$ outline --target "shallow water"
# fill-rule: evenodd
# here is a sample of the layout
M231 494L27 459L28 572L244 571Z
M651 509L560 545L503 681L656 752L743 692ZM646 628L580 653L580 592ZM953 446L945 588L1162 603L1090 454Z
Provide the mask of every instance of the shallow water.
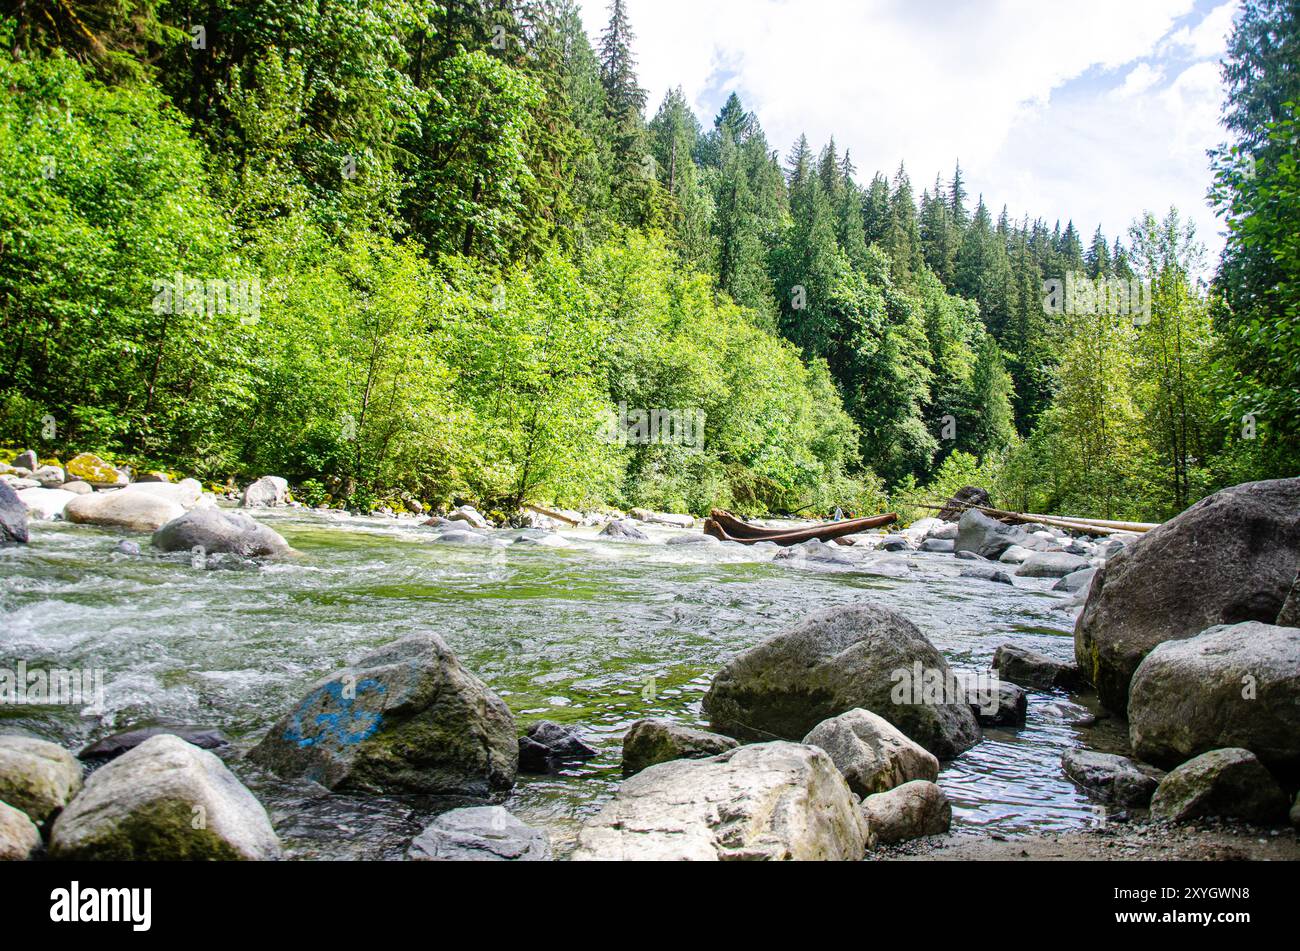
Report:
M526 822L548 828L560 856L570 851L577 826L611 796L619 781L620 736L638 718L658 715L701 726L700 701L712 676L728 657L820 608L875 600L909 616L959 669L985 669L996 647L1011 639L1063 660L1072 658L1072 619L1048 581L1016 579L1016 588L957 577L964 564L945 554L852 555L856 567L830 569L773 560L770 549L664 545L679 530L651 530L652 543L603 542L590 529L564 533L573 545L565 550L519 545L496 551L445 546L417 522L280 514L264 516L303 556L280 564L194 567L188 555L154 555L144 538L142 557L114 553L121 534L59 523L35 523L30 547L0 549L0 668L105 668L105 702L91 707L0 707L0 730L40 735L71 748L147 720L218 727L237 741L222 756L265 803L290 855L301 858L397 858L433 814L459 802L342 797L273 779L243 761L241 755L319 677L396 638L427 629L443 635L465 664L507 701L521 724L543 718L583 725L600 756L557 776L524 776L504 804ZM1063 695L1031 694L1029 723L1018 730L986 730L986 741L945 768L940 780L954 805L954 827L1011 835L1078 828L1092 821L1094 808L1060 772L1060 753L1077 744L1084 710Z

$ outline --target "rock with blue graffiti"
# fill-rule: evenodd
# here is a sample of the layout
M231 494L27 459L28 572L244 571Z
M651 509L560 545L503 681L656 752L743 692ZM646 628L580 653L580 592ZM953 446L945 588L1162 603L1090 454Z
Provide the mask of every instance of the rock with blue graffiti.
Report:
M355 666L335 673L316 684L249 754L251 760L285 778L304 778L338 791L384 794L392 793L439 794L485 797L513 786L519 761L514 719L503 701L462 665L439 636L427 633L407 637L363 656Z

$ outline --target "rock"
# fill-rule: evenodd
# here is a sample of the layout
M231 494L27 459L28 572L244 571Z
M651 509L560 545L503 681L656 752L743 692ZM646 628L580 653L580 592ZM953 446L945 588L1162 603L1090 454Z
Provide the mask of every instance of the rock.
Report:
M241 504L243 508L274 507L283 506L287 503L288 486L287 480L274 476L263 476L252 483L244 490L241 500Z
M527 826L500 806L456 809L440 816L412 842L407 854L408 861L549 861L553 858L547 832Z
M960 517L958 535L955 545L955 551L971 551L990 559L997 559L1013 544L1028 549L1041 548L1042 543L1015 526L1007 525L977 511L969 510Z
M709 536L701 534L690 534L675 536L667 540L667 545L674 546L719 547L722 543L719 539Z
M1161 643L1143 660L1133 678L1128 709L1130 736L1136 756L1170 768L1207 751L1232 747L1249 749L1269 768L1281 775L1300 777L1300 628L1278 627L1257 622L1215 627L1193 638Z
M921 684L911 684L916 672L946 679L950 670L942 655L909 619L880 605L868 604L819 612L788 631L770 637L733 658L715 678L702 703L714 730L745 740L800 739L821 722L858 707L878 714L941 759L953 758L979 741L980 729L967 704L924 696ZM938 699L942 702L896 702L895 697L909 701ZM915 689L906 698L900 688L911 685Z
M1062 764L1065 773L1071 780L1103 801L1129 807L1146 808L1150 803L1163 773L1150 767L1143 766L1126 757L1083 750L1069 750L1063 755Z
M566 761L586 759L596 756L598 752L582 740L580 730L571 726L565 726L549 721L533 723L527 730L527 735L518 739L519 752L518 763L521 772L544 774L550 771L553 764Z
M937 780L940 763L935 756L911 740L883 718L866 710L856 709L818 724L803 740L804 744L821 748L829 755L855 794L864 797L889 790L913 780Z
M1281 610L1275 623L1281 627L1300 627L1300 573L1298 573L1295 581Z
M753 860L858 861L863 857L868 833L848 785L827 754L816 747L780 742L738 748L707 760L681 759L652 766L623 782L614 799L582 827L573 861L748 861Z
M1027 719L1028 696L1024 689L1012 683L995 680L991 677L967 671L953 671L954 675L962 685L968 703L981 726L1000 727L1022 726ZM996 682L996 692L992 688Z
M991 497L987 491L977 487L967 486L959 490L939 513L938 518L948 523L956 523L969 506L974 506L984 508L991 508Z
M56 820L50 842L52 858L67 860L139 861L144 860L271 860L281 857L281 847L264 808L215 755L169 735L157 735L89 776L85 789Z
M0 861L24 861L30 858L40 845L41 839L39 830L25 813L0 801Z
M26 509L29 516L34 519L47 520L63 517L68 503L79 496L79 494L63 489L29 488L17 493L18 498ZM94 491L87 487L88 492Z
M1090 565L1085 558L1065 552L1035 552L1022 563L1016 575L1020 577L1043 578L1063 578L1068 575L1088 569Z
M472 506L468 505L463 505L448 516L448 521L465 523L476 529L482 530L493 528L492 523Z
M34 488L41 488L40 484L34 480L29 478L20 478L9 475L0 476L0 482L9 486L9 488L16 492Z
M232 554L248 558L278 556L290 554L292 550L284 538L272 529L259 523L244 513L223 511L214 507L199 507L172 520L153 533L152 544L164 552L191 551L200 546L206 554Z
M1033 552L1019 545L1012 545L997 558L998 562L1003 564L1012 565L1020 565L1029 559Z
M31 478L40 484L41 488L52 489L62 486L66 481L66 472L59 466L43 466L32 472Z
M141 555L142 551L138 543L128 540L121 540L114 548L114 553L132 557L137 557Z
M1270 773L1249 750L1228 748L1202 754L1168 773L1159 784L1151 803L1152 818L1177 822L1212 816L1236 818L1259 824L1270 824L1286 815L1289 800Z
M974 552L966 551L959 551L954 553L957 560L974 561L987 561L984 557Z
M1005 585L1014 585L1013 579L1007 574L992 567L984 566L975 566L961 571L960 577L977 579Z
M248 758L283 777L303 777L340 792L451 794L482 797L514 785L519 749L513 717L503 701L460 663L438 635L417 633L363 656L356 665L319 681L296 707L276 724Z
M17 544L25 544L29 543L28 518L28 510L17 492L4 482L0 480L0 545Z
M171 482L171 478L168 473L160 471L151 471L140 475L137 479L137 484L166 484Z
M660 763L681 759L700 759L722 754L738 746L737 741L729 737L683 726L668 720L646 719L635 722L623 738L622 772L624 776L629 776Z
M530 530L515 539L514 544L520 545L556 548L570 548L573 544L561 535Z
M1300 829L1300 793L1298 793L1295 802L1291 808L1289 816L1291 824Z
M875 843L883 846L947 832L951 823L951 805L940 787L931 781L917 780L899 786L889 791L869 796L862 803L862 812L871 836Z
M71 481L83 481L95 488L112 488L126 485L129 481L128 477L98 456L90 453L81 453L66 464L67 479Z
M920 518L899 533L905 537L916 546L920 546L924 541L933 537L935 532L949 525L943 521L933 517Z
M1071 573L1063 577L1053 586L1053 590L1072 593L1082 591L1087 591L1090 587L1098 569L1089 567Z
M937 553L953 553L955 542L950 540L945 540L930 538L923 542L921 546L921 551Z
M912 550L913 546L911 540L902 535L890 535L882 539L878 547L887 552L899 552Z
M179 503L146 493L134 493L121 490L114 492L77 496L67 502L63 513L65 518L74 523L121 529L134 532L154 532L185 514L185 509Z
M178 483L135 483L125 487L115 494L134 496L146 495L176 503L187 511L194 509L204 502L202 485L195 479L185 479Z
M694 516L651 512L643 509L633 509L630 514L636 520L650 524L657 524L686 529L694 527L695 521Z
M436 539L437 543L464 547L501 548L507 545L505 541L486 535L474 530L451 530L441 533Z
M1003 644L995 653L992 665L1002 679L1028 688L1073 690L1078 686L1080 678L1078 668L1072 665L1058 661L1036 651L1013 644Z
M1075 647L1079 666L1097 689L1100 700L1111 711L1122 714L1127 709L1130 681L1142 659L1161 642L1192 637L1214 626L1252 621L1274 624L1292 585L1300 558L1300 478L1240 485L1214 494L1138 540L1107 563L1075 628Z
M31 450L26 450L18 455L11 464L16 468L26 469L30 472L36 471L39 466L39 459L37 453Z
M229 745L230 741L221 731L214 729L183 727L152 726L117 733L86 746L77 755L80 760L112 760L135 748L154 736L165 735L175 736L200 749L212 750Z
M61 489L63 491L69 492L79 495L88 495L94 492L94 488L88 483L81 480L65 482Z
M648 540L648 536L629 520L616 520L610 522L600 533L601 537L614 539L643 541Z
M811 562L818 565L850 567L860 564L856 558L846 552L839 546L826 544L815 538L795 546L782 548L774 554L774 561Z
M44 824L56 816L82 788L82 766L69 752L54 744L26 736L0 735L0 800L25 813L36 823Z

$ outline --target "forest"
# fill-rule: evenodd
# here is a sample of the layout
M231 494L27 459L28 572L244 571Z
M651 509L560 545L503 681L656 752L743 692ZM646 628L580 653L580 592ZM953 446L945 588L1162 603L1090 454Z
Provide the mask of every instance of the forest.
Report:
M1300 6L1291 0L1246 0L1225 61L1224 145L1206 158L1208 194L1228 236L1221 259L1210 262L1184 211L1136 208L1127 234L1107 235L1059 209L1011 209L968 191L960 165L914 184L906 167L865 174L835 141L775 143L736 93L715 117L698 117L680 89L653 105L638 80L634 25L618 0L598 41L589 40L574 0L17 0L0 12L0 445L53 458L88 450L136 468L185 472L216 486L274 473L291 480L301 501L365 511L406 498L508 513L524 503L755 514L902 511L972 483L1015 511L1162 521L1223 486L1300 473ZM700 420L703 438L630 437L620 421L636 412Z

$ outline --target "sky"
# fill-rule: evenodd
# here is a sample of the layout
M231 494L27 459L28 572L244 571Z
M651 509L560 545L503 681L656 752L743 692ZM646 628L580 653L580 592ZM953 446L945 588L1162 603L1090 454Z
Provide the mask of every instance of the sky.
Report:
M848 147L864 184L878 170L891 174L904 162L918 198L940 173L947 182L959 160L973 204L982 193L995 217L1005 204L1013 218L1073 219L1086 244L1099 223L1111 242L1147 209L1161 216L1173 205L1192 220L1212 257L1222 248L1221 226L1204 200L1211 180L1206 152L1226 137L1218 122L1223 93L1219 67L1239 0L701 0L627 0L641 83L648 91L651 116L669 89L680 85L706 129L732 91L757 114L772 146L785 155L802 132L818 151L833 135L839 148ZM608 19L607 0L583 0L584 24L595 42Z

